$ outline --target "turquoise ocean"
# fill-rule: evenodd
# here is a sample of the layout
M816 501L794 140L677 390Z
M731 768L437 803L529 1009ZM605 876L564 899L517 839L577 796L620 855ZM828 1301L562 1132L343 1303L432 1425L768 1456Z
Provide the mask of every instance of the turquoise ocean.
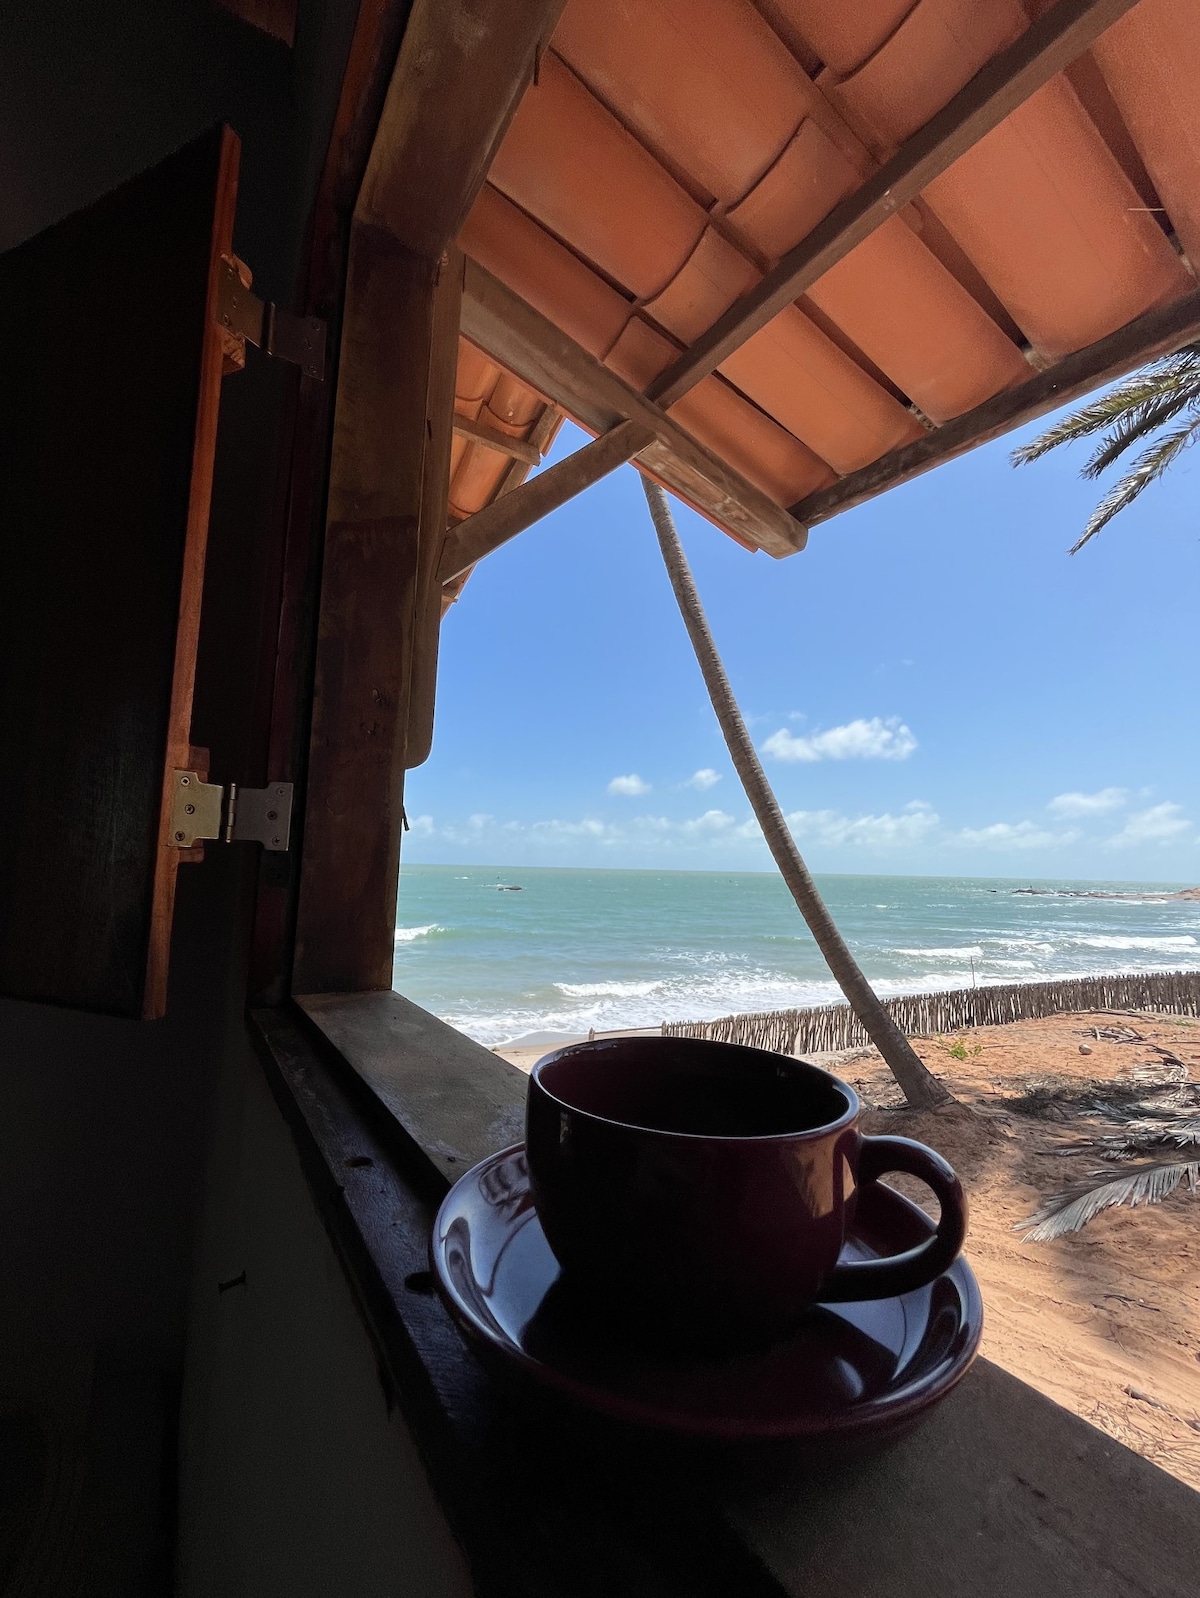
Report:
M404 865L395 928L395 989L485 1044L550 1042L589 1031L653 1026L665 1019L705 1019L731 1013L825 1004L841 998L782 882L771 874ZM1180 884L833 875L817 877L821 892L866 974L883 996L980 984L1046 980L1112 972L1200 968L1200 902L1154 900L1153 892L1173 892ZM1070 897L1068 891L1128 894L1120 899ZM1029 886L1057 893L1019 894L1013 890Z

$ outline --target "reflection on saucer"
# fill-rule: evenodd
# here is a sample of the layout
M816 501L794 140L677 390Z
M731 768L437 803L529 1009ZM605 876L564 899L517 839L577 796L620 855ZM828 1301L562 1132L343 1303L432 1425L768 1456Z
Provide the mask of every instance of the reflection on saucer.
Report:
M492 1157L461 1178L444 1201L435 1226L432 1255L441 1294L461 1329L484 1353L589 1407L631 1422L693 1435L733 1439L874 1436L906 1424L951 1390L974 1358L982 1327L982 1307L975 1278L962 1258L930 1286L894 1298L812 1307L788 1335L767 1346L722 1352L693 1348L663 1334L637 1303L613 1290L586 1292L564 1277L548 1247L533 1206L522 1146ZM889 1187L874 1185L865 1191L845 1257L872 1258L910 1248L933 1229L926 1215Z

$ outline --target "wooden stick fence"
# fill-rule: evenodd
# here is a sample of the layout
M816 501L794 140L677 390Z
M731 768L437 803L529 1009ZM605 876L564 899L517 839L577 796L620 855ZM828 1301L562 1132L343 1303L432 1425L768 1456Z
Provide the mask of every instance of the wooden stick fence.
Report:
M1065 1013L1097 1011L1153 1011L1184 1015L1200 1015L1200 971L1088 977L1048 982L987 986L896 997L884 1003L907 1037L920 1037ZM867 1044L868 1038L847 1004L826 1007L730 1016L706 1022L663 1022L663 1035L728 1041L784 1053L807 1054L840 1050Z

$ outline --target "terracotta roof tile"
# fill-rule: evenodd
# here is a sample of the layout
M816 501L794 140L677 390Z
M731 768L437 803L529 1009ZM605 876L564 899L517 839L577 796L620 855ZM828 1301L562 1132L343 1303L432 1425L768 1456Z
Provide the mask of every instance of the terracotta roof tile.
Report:
M493 432L513 438L527 439L546 407L543 398L495 364L464 339L459 339L455 406L456 414L481 423ZM449 474L449 508L452 516L460 520L485 506L495 495L513 465L511 457L456 435L452 441Z
M807 117L776 163L728 215L728 222L768 260L776 260L803 238L831 211L836 203L860 184L863 173L812 118Z
M1037 349L1051 358L1078 349L1127 322L1156 302L1177 296L1191 286L1187 272L1084 111L1071 85L1061 75L1046 85L925 189L925 200L966 251Z
M827 464L790 433L714 376L703 381L671 407L671 414L698 438L781 505L789 505L836 480L836 475Z
M798 309L790 306L723 363L721 370L744 392L842 475L868 463L887 451L919 436L922 430L915 418L850 360Z
M459 236L460 247L542 312L591 353L602 357L616 340L632 312L631 304L598 274L490 185L485 184Z
M712 227L708 226L690 257L663 291L647 303L645 309L655 320L685 342L692 341L708 328L717 317L762 276L753 262Z
M1016 0L919 0L893 33L858 69L844 76L832 71L817 80L831 99L880 152L894 148L929 120L990 58L1025 31L1030 19Z
M490 182L637 298L651 298L673 279L696 245L707 222L702 209L551 51L542 58L538 81L526 93L491 167Z
M1100 38L1092 51L1193 267L1200 268L1200 21L1195 0L1144 0Z
M987 61L1026 32L1038 0L570 0L459 238L462 249L599 361L643 391L959 91ZM926 187L919 202L882 223L669 409L673 419L779 505L787 505L927 434L898 394L937 427L1031 377L1032 369L1010 334L1018 327L1042 359L1054 361L1187 292L1195 282L1144 197L1152 181L1188 255L1200 257L1200 11L1196 0L1143 0L1095 45L1088 99L1110 146L1065 75L1054 77ZM547 409L544 398L464 342L460 352L456 408L500 432L527 439ZM455 437L452 461L451 514L466 516L523 475L502 452Z
M685 171L695 188L724 205L733 204L754 185L787 144L805 114L807 78L785 47L748 0L615 0L601 7L590 0L571 0L554 34L554 49L645 145Z
M808 290L808 295L934 422L944 422L1030 375L1030 369L1020 352L990 317L899 217L885 223Z
M851 72L876 51L895 31L922 0L851 0L773 0L774 6L793 26L823 63L841 73Z

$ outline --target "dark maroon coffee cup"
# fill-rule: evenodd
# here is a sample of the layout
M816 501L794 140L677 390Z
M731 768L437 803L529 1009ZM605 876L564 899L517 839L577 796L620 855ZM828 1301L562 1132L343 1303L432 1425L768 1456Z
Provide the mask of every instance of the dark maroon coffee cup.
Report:
M533 1070L527 1100L526 1134L528 1167L539 1220L567 1281L614 1305L637 1305L647 1324L705 1343L767 1338L784 1333L813 1303L889 1297L927 1284L949 1267L962 1247L968 1210L960 1182L947 1162L927 1147L902 1137L864 1135L858 1128L861 1103L849 1085L808 1063L766 1051L712 1041L651 1037L596 1041L567 1046L543 1058ZM906 1172L931 1187L942 1210L935 1234L913 1249L885 1259L839 1260L862 1186L888 1172Z

